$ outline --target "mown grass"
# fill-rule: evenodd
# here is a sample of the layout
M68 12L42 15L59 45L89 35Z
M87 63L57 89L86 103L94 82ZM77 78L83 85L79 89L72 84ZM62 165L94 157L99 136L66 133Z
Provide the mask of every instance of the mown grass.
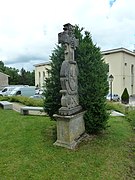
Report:
M108 102L106 104L107 110L114 110L125 114L126 109L125 105L119 102L106 101Z
M121 117L111 117L109 120L109 126L107 130L101 135L97 136L93 136L91 140L82 142L78 148L74 151L59 147L52 146L56 139L56 121L50 121L49 117L39 116L23 116L16 112L8 110L4 110L0 109L0 179L5 180L19 179L50 180L55 180L78 179L99 180L104 179L102 180L128 179L133 178L131 167L134 168L134 165L132 159L134 158L130 158L131 152L131 140L133 140L134 134L131 127L129 123L125 118Z

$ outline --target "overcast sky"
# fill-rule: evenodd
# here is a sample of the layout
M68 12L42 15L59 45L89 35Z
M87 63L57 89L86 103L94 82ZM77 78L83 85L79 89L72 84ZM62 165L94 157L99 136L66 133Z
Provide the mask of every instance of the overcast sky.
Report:
M2 60L6 66L13 67L19 69L24 68L27 70L34 70L34 64L42 63L49 60L49 56L51 55L52 51L57 43L58 39L58 33L63 31L63 24L70 23L74 25L76 24L80 26L85 28L85 30L90 31L92 36L93 41L103 50L115 48L122 47L132 50L134 49L135 39L135 0L69 0L65 1L61 0L0 0L0 60Z

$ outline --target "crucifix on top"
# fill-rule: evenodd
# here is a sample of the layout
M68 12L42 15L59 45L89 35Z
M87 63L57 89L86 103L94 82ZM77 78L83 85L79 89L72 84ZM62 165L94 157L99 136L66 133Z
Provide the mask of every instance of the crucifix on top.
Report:
M65 24L63 29L64 31L58 34L58 42L62 44L65 48L64 50L65 56L65 58L61 65L60 76L61 88L60 93L62 94L61 101L61 106L63 106L59 109L59 113L62 115L70 115L80 111L81 110L81 106L79 106L78 89L78 82L77 78L78 74L78 70L77 63L74 58L74 52L79 43L78 39L76 39L73 30L74 30L72 25L68 23L69 24Z
M58 43L60 43L64 45L65 47L65 60L68 61L73 60L74 62L74 51L78 45L79 44L78 39L75 38L73 31L73 26L69 23L62 26L64 26L63 31L64 29L64 31L58 34Z

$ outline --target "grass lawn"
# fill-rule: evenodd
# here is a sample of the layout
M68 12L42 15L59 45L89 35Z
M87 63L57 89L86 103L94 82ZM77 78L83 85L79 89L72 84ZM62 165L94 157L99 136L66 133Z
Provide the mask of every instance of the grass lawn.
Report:
M109 126L107 130L102 135L95 137L91 140L87 142L84 142L74 151L59 147L52 146L56 139L56 123L52 121L47 117L35 116L23 116L18 113L11 110L4 110L0 109L0 180L21 180L25 179L40 180L67 180L82 180L86 179L91 180L115 180L134 179L133 175L134 173L134 158L132 153L133 147L131 146L134 138L134 134L129 123L122 117L111 117L109 120Z

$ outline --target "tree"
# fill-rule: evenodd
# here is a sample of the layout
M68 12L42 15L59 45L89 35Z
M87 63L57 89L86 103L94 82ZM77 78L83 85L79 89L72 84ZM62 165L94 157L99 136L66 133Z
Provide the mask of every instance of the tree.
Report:
M79 40L79 46L76 51L75 54L75 58L77 62L79 70L79 75L78 79L79 85L78 91L79 89L79 94L80 104L86 112L84 118L86 126L86 129L88 133L96 133L105 128L106 126L108 116L106 112L105 97L108 91L108 87L107 78L108 67L104 62L102 56L100 52L100 48L96 47L97 46L93 44L91 36L89 32L85 32L84 36L83 37L82 32L83 28L80 29L78 26L75 26L75 35ZM61 46L57 46L54 51L51 57L52 62L51 66L52 68L49 73L50 73L50 77L46 80L45 99L46 98L44 107L46 112L48 113L50 117L52 117L54 113L58 113L58 109L60 108L60 99L61 97L59 92L61 88L60 83L60 76L59 76L61 64L64 59L64 50Z
M79 93L80 103L84 110L87 110L84 117L85 122L86 126L86 131L89 133L97 133L106 127L108 116L107 112L106 111L106 101L105 97L108 91L108 84L107 79L108 65L104 63L104 61L100 51L100 48L93 44L92 39L90 33L86 31L84 37L81 39L80 44L77 50L76 51L76 60L78 64L79 72L79 76L78 80L79 84Z
M20 84L24 85L28 85L33 86L35 85L35 71L31 72L30 71L26 71L23 67L20 72Z
M1 60L0 63L0 72L4 72L5 71L5 67L3 62Z
M8 67L5 66L5 72L4 73L8 74L10 76L9 79L9 83L10 85L14 85L19 83L19 76L18 72L19 74L19 70L14 68Z
M51 65L51 69L48 69L49 79L48 77L45 81L44 91L45 99L44 108L45 110L51 118L53 118L53 114L56 113L58 113L58 110L61 106L60 102L61 98L61 96L59 92L61 88L60 81L60 71L61 65L64 60L64 48L60 46L57 46L54 50L50 58L52 62Z
M124 104L128 104L129 102L129 94L127 88L125 88L122 94L121 98L121 102Z
M19 70L15 68L10 67L6 67L2 61L0 61L0 72L2 72L10 76L9 80L9 84L12 85L20 85L20 84L24 85L28 84L26 85L34 86L35 84L35 71L29 72L31 71L26 71L23 67L21 70L21 75L19 75Z

